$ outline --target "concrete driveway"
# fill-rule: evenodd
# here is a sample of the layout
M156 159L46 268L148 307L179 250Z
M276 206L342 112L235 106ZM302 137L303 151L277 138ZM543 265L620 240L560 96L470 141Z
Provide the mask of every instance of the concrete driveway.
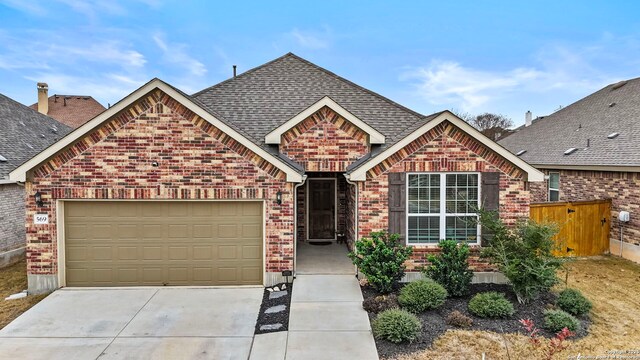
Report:
M251 349L255 325L263 293L263 288L134 288L128 289L64 289L56 291L0 331L0 353L3 358L14 359L194 359L248 359Z

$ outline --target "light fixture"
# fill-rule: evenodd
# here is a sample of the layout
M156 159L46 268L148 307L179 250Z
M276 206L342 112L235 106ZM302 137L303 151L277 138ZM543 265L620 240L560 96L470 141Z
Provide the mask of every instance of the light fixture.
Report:
M282 203L282 192L280 191L278 191L276 195L276 201L278 205L281 205Z
M40 192L36 192L34 195L35 202L38 207L42 207L43 205L42 194Z

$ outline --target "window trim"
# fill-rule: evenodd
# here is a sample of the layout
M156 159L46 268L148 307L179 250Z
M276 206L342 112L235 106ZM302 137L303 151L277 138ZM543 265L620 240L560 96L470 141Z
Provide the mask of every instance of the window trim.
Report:
M548 189L547 193L548 199L548 201L560 201L560 172L554 171L550 172L549 171ZM552 188L551 185L551 175L553 174L557 174L558 176L558 187L556 188ZM557 191L558 195L558 199L556 200L551 200L551 191Z
M478 195L477 204L479 208L481 204L482 172L407 172L405 178L405 245L415 247L437 247L439 242L446 239L446 221L447 217L462 216L474 216L479 217L478 213L446 213L446 175L473 174L478 175ZM430 174L438 174L440 177L440 212L436 214L427 213L419 214L409 214L409 179L411 175L428 175ZM440 238L438 243L409 243L409 216L432 217L439 217ZM481 225L477 223L477 236L475 242L466 242L470 246L481 246Z

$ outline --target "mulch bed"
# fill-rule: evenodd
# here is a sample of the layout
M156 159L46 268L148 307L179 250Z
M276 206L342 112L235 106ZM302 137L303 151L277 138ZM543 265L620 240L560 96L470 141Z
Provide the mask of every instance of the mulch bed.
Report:
M291 299L293 284L289 282L286 286L287 295L281 297L276 299L269 299L269 294L272 293L265 288L258 318L255 329L255 334L262 334L283 331L287 331L288 329ZM266 314L265 310L276 305L286 305L286 310L276 313ZM260 330L261 325L276 324L280 322L283 326L275 330ZM281 290L283 283L271 287L277 287Z
M421 335L412 343L395 344L385 340L375 339L380 358L386 358L405 353L410 353L429 348L433 341L448 330L460 329L446 324L446 318L450 312L457 310L473 319L473 325L463 330L491 331L498 333L526 333L519 322L520 319L532 319L537 327L541 328L544 323L543 311L555 303L556 295L552 293L543 293L537 300L525 305L519 304L509 285L499 284L472 284L469 295L458 298L448 298L443 306L435 310L428 311L417 316L424 322ZM515 315L508 319L490 319L480 318L470 314L467 308L468 302L476 293L494 291L505 293L507 298L514 304ZM573 339L582 337L587 334L590 323L588 317L578 317L581 322L581 328ZM380 295L368 286L362 286L361 290L365 299ZM541 329L540 335L550 338L556 335L545 330ZM370 322L374 319L377 314L369 313Z

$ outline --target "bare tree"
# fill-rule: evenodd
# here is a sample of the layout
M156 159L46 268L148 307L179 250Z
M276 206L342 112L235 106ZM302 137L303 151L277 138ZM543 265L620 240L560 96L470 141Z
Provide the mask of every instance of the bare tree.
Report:
M453 110L454 114L455 114L462 119L478 130L486 136L493 140L497 140L511 133L510 127L514 125L511 119L503 115L490 113L485 113L477 115L473 115L466 112L461 112Z

